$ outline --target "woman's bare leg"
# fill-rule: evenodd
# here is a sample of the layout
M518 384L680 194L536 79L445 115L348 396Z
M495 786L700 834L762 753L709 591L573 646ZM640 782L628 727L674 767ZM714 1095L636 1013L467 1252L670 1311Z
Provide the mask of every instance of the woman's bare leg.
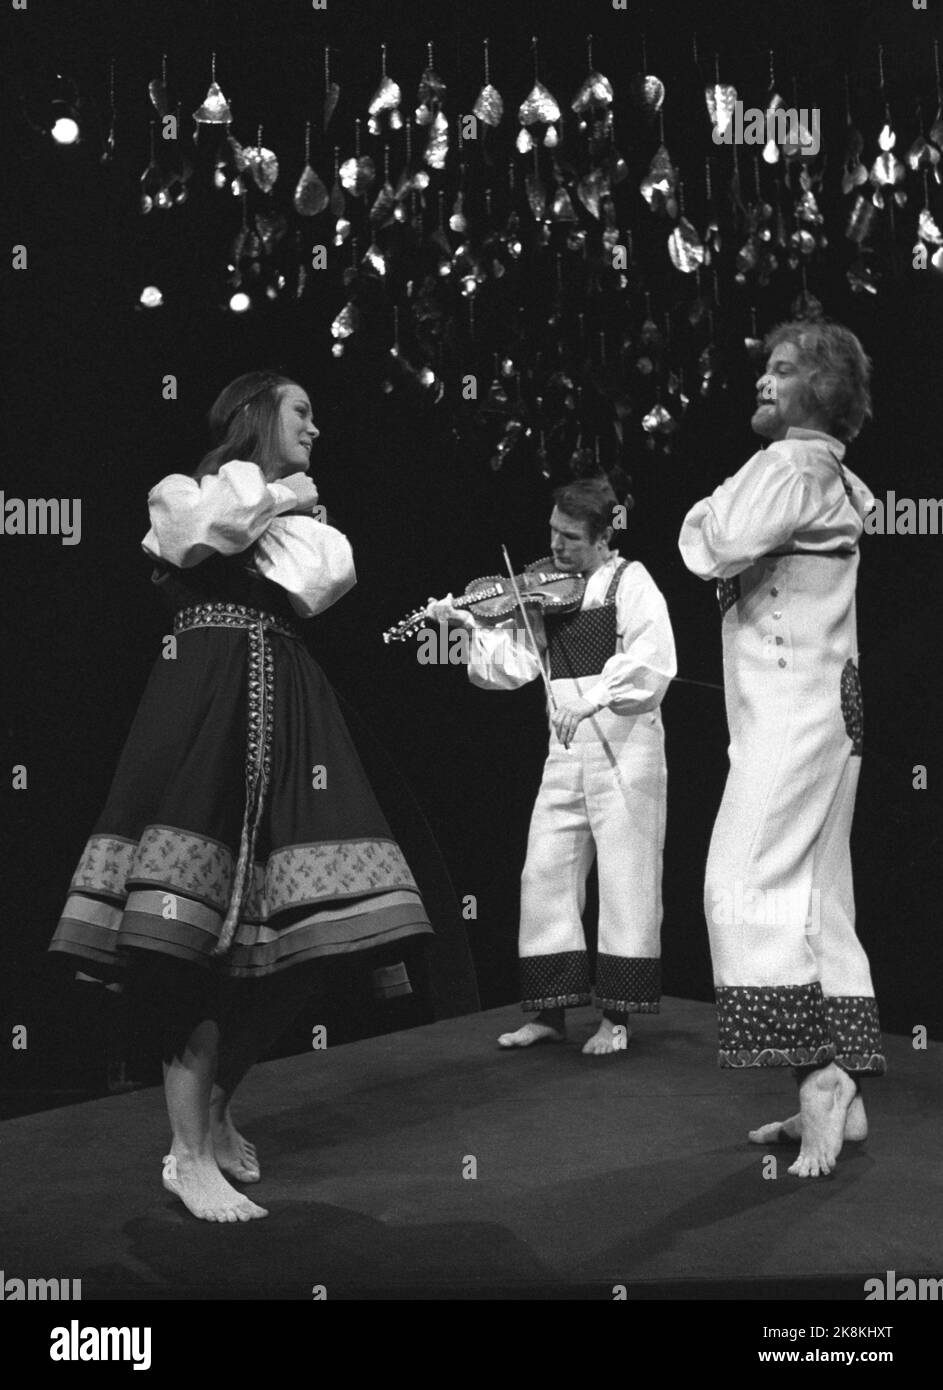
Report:
M222 1222L244 1221L267 1215L267 1211L253 1203L226 1181L217 1163L211 1134L210 1099L217 1067L219 1030L215 1022L206 1019L194 1028L181 1052L164 1069L165 1095L173 1137L170 1152L164 1159L163 1183L166 1189L180 1198L191 1213L199 1219Z

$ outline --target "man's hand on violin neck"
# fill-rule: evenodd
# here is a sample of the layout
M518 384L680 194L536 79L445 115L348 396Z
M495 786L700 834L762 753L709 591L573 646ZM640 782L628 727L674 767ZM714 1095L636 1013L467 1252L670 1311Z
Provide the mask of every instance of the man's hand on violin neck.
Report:
M450 592L443 599L437 600L430 598L427 602L424 615L433 622L446 622L451 626L462 626L468 628L476 626L475 619L469 611L455 608L454 603L454 595Z

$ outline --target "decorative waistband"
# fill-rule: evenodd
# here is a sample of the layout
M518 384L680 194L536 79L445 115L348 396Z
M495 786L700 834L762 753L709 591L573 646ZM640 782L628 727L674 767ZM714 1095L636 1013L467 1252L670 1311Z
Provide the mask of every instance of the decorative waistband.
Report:
M243 605L228 603L205 603L178 611L174 616L174 635L193 629L209 627L251 629L260 626L265 630L274 632L278 635L300 639L301 633L290 622L262 610L257 610Z

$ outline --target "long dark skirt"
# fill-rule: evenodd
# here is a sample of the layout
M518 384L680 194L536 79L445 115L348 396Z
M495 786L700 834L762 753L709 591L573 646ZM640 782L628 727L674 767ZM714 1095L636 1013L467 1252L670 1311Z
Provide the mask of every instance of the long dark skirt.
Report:
M223 978L255 980L322 958L369 950L432 931L415 880L377 804L328 681L301 642L283 628L195 627L179 633L175 659L157 660L122 753L107 801L81 857L50 950L64 954L83 971L107 979L122 978L130 950L155 952L206 967ZM226 934L233 936L222 955L217 950Z

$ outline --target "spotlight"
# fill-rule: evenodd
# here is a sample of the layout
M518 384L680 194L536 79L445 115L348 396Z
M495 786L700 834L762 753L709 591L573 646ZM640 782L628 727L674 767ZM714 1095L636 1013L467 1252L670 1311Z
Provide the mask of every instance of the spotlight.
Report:
M61 114L55 115L50 133L54 141L61 145L71 145L78 142L80 135L80 128L74 114L66 110Z
M56 84L49 108L48 121L48 130L51 137L57 144L65 146L75 145L81 139L80 100L74 82L57 74Z

